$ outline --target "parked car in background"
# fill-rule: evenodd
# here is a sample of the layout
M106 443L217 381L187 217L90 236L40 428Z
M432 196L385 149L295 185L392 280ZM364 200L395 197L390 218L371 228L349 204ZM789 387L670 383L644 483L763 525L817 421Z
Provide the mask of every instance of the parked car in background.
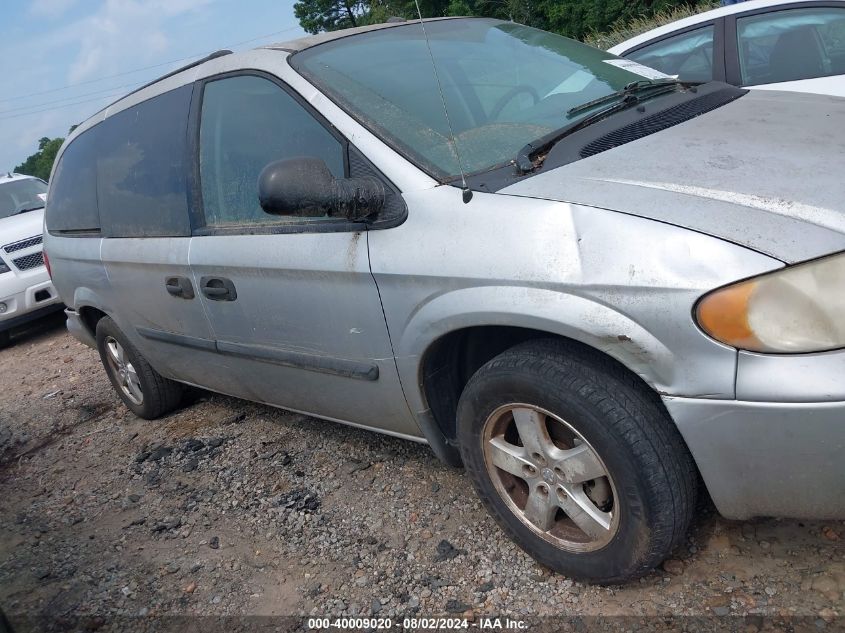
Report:
M42 254L44 209L48 187L44 180L24 175L9 173L0 175L0 348L8 343L12 329L62 308L61 299L52 284Z
M845 518L845 409L843 304L845 271L844 154L828 141L845 127L845 101L812 95L771 95L715 82L694 88L575 41L508 21L463 18L359 27L234 54L221 52L132 93L80 125L64 142L51 178L45 237L56 286L67 303L69 331L98 350L108 377L127 407L143 418L156 418L177 407L186 384L426 443L447 463L466 466L470 482L505 531L541 563L579 579L610 583L644 574L685 540L701 477L721 513L734 519L766 515Z
M687 81L725 81L734 85L754 88L845 96L845 2L833 0L753 0L716 9L657 28L613 47L609 52L638 62Z

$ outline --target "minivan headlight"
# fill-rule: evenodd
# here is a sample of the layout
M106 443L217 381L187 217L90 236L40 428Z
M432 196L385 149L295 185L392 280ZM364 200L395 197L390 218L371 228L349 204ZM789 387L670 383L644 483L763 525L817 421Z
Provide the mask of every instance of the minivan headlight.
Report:
M823 351L845 347L845 253L786 268L713 291L700 300L695 311L697 321L704 331L717 340L739 349L767 353L802 353Z

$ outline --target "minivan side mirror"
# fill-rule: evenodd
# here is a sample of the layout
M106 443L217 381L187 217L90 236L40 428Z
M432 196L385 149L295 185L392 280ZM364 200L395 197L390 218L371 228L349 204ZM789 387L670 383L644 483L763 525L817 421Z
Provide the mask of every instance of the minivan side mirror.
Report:
M384 184L374 178L335 179L323 160L313 157L298 157L272 162L263 169L258 180L258 196L261 207L267 214L306 217L318 217L322 216L343 217L352 221L362 220L379 212L384 207L386 194Z

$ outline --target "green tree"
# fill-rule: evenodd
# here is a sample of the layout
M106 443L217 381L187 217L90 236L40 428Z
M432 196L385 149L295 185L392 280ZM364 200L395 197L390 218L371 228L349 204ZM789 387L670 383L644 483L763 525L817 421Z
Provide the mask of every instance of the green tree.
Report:
M370 11L370 3L366 0L300 0L294 4L294 13L305 31L314 34L323 31L330 31L357 26L368 23L367 18Z
M632 20L651 17L659 13L686 5L711 4L710 0L419 0L422 17L432 17L466 15L511 20L578 39L582 39L589 34L604 32ZM395 16L413 19L417 17L415 0L300 0L294 6L301 25L308 33L314 33L385 21L388 17Z
M56 155L65 138L57 138L51 139L47 137L42 137L38 143L38 151L30 156L21 164L15 167L14 171L20 173L48 180Z
M418 17L414 0L298 0L294 5L294 12L304 30L313 34L325 31L332 31L351 27L383 22L392 17L411 19ZM467 14L459 11L450 11L450 0L419 0L420 8L424 17L439 17L449 15Z
M567 0L562 1L550 0L542 0L538 5L538 14L545 23L543 28L582 40L588 33L603 32L636 19L651 17L661 12L691 4L689 1L657 0Z

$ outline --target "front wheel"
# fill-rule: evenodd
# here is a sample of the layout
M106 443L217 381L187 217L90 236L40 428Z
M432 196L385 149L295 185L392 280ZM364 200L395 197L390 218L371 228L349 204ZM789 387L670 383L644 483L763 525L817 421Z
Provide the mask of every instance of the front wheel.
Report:
M510 349L486 364L470 379L458 406L458 437L467 472L494 518L523 549L544 565L572 578L606 584L635 579L661 562L684 537L695 505L697 477L694 465L678 431L657 398L615 362L577 345L554 340L534 341Z

